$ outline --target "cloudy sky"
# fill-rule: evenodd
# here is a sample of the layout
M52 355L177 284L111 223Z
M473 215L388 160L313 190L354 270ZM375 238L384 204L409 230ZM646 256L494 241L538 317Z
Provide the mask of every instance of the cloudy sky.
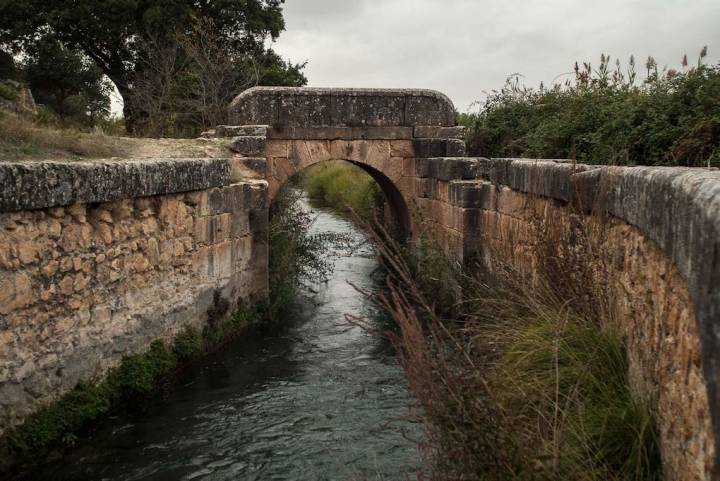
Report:
M574 60L590 60L596 65L602 52L625 62L633 53L641 66L648 55L653 55L661 66L678 67L683 53L687 53L693 62L703 45L709 45L708 62L720 63L720 0L355 0L285 0L286 29L273 48L294 61L308 61L306 72L311 87L415 87L436 89L448 94L460 111L467 111L473 101L483 98L483 92L501 87L508 75L518 72L523 75L528 86L536 86L542 81L548 84L559 75L570 71Z

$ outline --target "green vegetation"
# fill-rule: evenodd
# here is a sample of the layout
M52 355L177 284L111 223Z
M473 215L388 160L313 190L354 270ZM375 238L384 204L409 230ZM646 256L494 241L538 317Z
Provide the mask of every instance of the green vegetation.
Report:
M246 88L256 85L305 85L304 64L294 64L283 59L267 45L278 37L285 27L282 11L283 0L227 0L211 2L176 0L129 2L124 0L92 1L60 0L28 0L21 2L0 2L0 45L49 75L54 82L71 86L69 91L54 85L48 95L63 111L76 109L78 100L93 100L92 90L85 89L81 99L73 93L84 86L81 73L100 73L112 82L122 96L126 126L131 134L149 136L192 136L209 127L227 123L227 105L232 98ZM67 80L54 75L52 58L60 60L57 75L77 59L83 61ZM2 58L8 55L0 55L0 69L11 72L11 68L2 68ZM69 103L66 98L68 93L76 99ZM41 83L43 77L34 77Z
M302 192L291 188L287 188L280 192L273 202L270 214L269 243L269 277L270 301L269 318L274 318L295 298L303 287L324 281L331 272L333 265L328 251L330 247L344 245L350 241L347 236L328 233L309 233L315 217L300 203Z
M597 69L586 63L581 67L575 64L574 74L575 82L536 89L524 88L516 75L499 91L493 91L482 105L478 114L460 114L459 122L469 128L467 140L470 155L494 157L570 158L593 164L649 165L720 166L720 66L701 65L708 49L703 49L697 67L689 68L685 57L682 71L670 70L660 72L654 59L649 58L646 63L647 79L638 83L633 57L625 70L618 61L612 69L610 57L603 55Z
M305 170L302 175L302 185L312 199L320 200L339 210L351 209L362 218L370 220L383 198L379 187L372 177L360 168L345 161L330 161L313 165Z
M379 256L389 271L388 291L377 296L396 322L400 330L390 334L419 405L418 416L428 433L421 446L431 466L430 479L519 480L656 480L662 477L658 441L651 410L630 390L627 361L620 341L601 330L597 310L583 308L584 296L574 300L559 296L555 283L541 277L532 281L517 273L499 266L492 274L477 267L466 268L446 257L435 242L425 239L418 241L412 251L395 243L381 228L373 233Z
M23 462L37 462L39 456L60 442L71 444L79 433L89 422L98 418L124 402L131 400L136 403L140 400L145 399L157 386L160 380L176 367L181 359L187 359L199 352L200 342L192 342L198 348L191 352L187 350L189 338L200 339L198 334L189 329L177 337L179 342L171 349L160 341L153 342L146 353L125 356L119 367L110 372L104 381L97 384L81 383L56 402L27 419L22 425L8 436L8 444Z
M51 37L45 36L33 43L28 49L28 56L22 66L23 77L29 86L36 102L51 110L57 117L61 125L93 128L102 119L109 118L111 84L96 65L86 59L80 52L66 48L63 44Z
M4 83L0 83L0 98L7 100L13 101L17 98L19 94L17 90L11 86Z
M155 394L160 386L172 379L171 374L204 353L214 349L235 337L267 314L263 305L250 306L241 306L229 319L212 321L202 333L192 327L186 328L175 337L173 344L169 346L158 340L153 342L145 353L124 356L119 366L109 372L103 381L95 384L82 382L56 402L28 418L23 424L7 436L6 441L21 463L33 464L38 462L49 449L73 444L79 435L96 420L113 411L123 408L140 409L146 401Z

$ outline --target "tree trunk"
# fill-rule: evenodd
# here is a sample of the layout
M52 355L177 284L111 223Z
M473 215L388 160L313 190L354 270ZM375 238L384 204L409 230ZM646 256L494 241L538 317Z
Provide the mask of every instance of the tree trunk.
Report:
M136 131L136 117L132 102L132 90L123 82L118 82L111 77L117 88L123 101L123 115L125 124L125 128L129 136L135 135Z

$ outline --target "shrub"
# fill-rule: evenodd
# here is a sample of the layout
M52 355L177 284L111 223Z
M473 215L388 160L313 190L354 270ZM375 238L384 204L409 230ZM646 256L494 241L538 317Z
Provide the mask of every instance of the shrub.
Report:
M14 88L4 83L0 83L0 98L12 101L16 99L19 95L19 92Z
M331 256L327 255L330 247L349 243L349 236L327 233L311 234L310 230L314 220L312 214L300 204L302 193L298 190L290 188L282 190L273 202L270 212L269 245L269 280L270 296L269 317L273 317L294 298L302 287L326 280L332 270L333 265Z
M197 355L202 350L203 344L203 339L199 332L194 327L188 327L177 335L173 344L173 352L179 361L186 361Z
M482 105L478 114L462 114L458 120L468 127L467 145L470 154L489 157L512 157L571 158L594 164L720 166L720 66L706 66L701 63L707 51L703 50L697 67L689 69L685 58L683 72L672 70L658 72L656 62L650 57L647 62L648 76L646 81L636 85L635 63L633 57L625 73L617 61L614 71L610 66L610 57L603 55L598 69L593 70L590 64L575 65L575 83L555 84L551 88L528 89L521 85L516 74L501 90L492 92Z

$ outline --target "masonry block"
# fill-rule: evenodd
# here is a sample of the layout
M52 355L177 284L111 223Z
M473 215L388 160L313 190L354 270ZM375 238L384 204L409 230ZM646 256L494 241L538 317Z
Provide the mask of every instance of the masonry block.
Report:
M475 158L458 158L441 157L437 158L416 158L416 175L419 177L430 177L445 181L461 179L474 179L479 177L480 165Z
M218 125L215 130L215 137L259 136L263 137L267 135L268 125L246 125L242 126L226 125Z
M446 151L445 155L449 157L464 157L466 154L466 148L464 140L456 139L448 139L446 146Z
M479 208L489 210L495 210L497 202L496 189L495 185L487 181L477 180L455 180L449 182L449 202L454 205L467 208Z
M414 138L433 138L456 139L464 139L466 129L462 126L449 127L435 126L415 126L413 134Z
M440 139L424 138L422 139L413 139L413 147L416 158L428 158L443 157L447 156L447 139Z
M266 145L266 136L239 136L233 138L230 147L233 151L248 157L257 157L265 155Z

